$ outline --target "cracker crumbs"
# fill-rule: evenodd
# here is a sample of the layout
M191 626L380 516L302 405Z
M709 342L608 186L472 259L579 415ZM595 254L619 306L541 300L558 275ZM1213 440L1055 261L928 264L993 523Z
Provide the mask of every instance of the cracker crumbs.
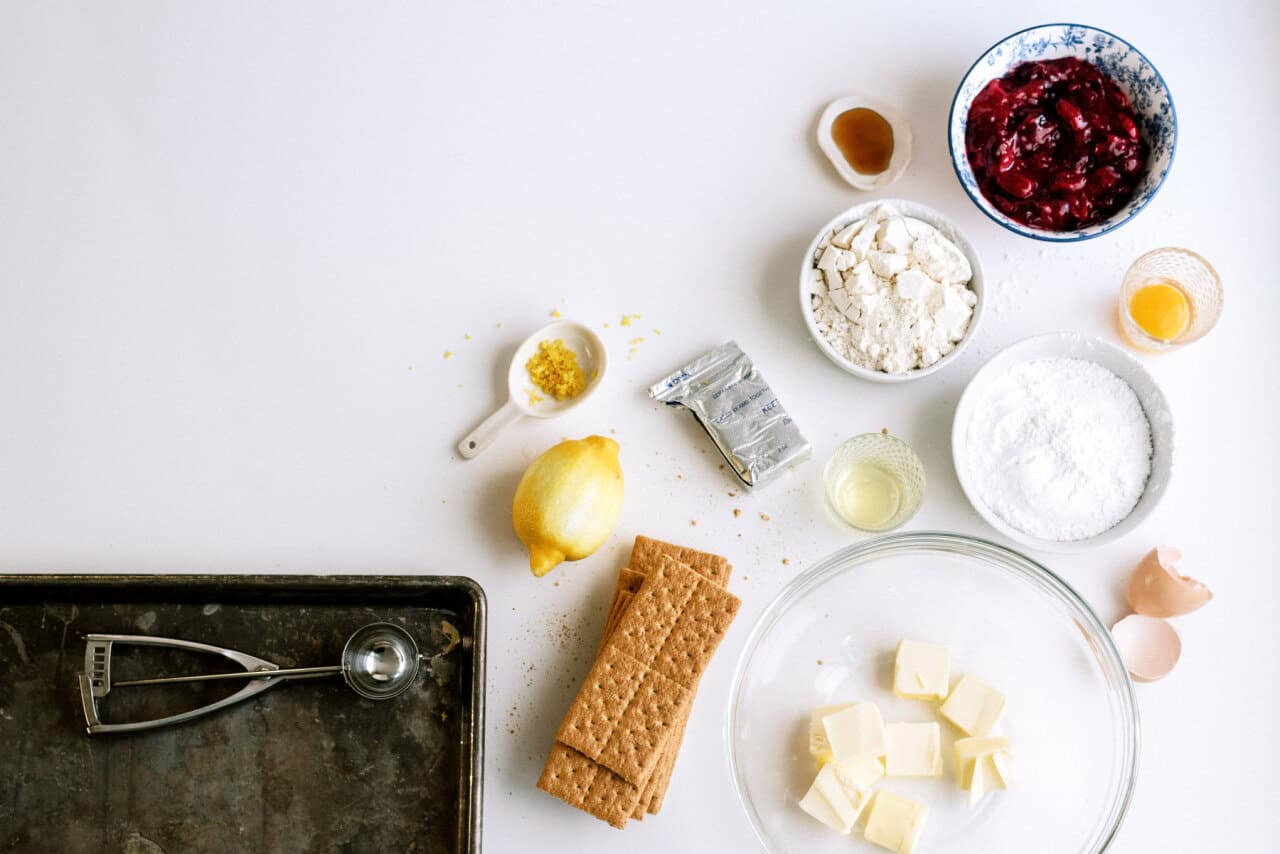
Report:
M791 565L790 564L790 560L787 558L783 558L781 561L782 565L787 566Z
M690 520L690 526L692 527L696 527L697 525L697 521L695 520Z
M736 497L736 493L731 491L726 494L731 498Z
M770 521L770 516L766 513L760 513L759 516L761 520L766 522Z
M525 366L531 380L541 391L552 396L558 400L575 397L584 390L586 382L584 373L578 362L576 354L564 344L561 339L540 341L537 352L528 360ZM531 399L529 404L536 402Z
M817 659L817 665L822 666L824 662L823 661L822 659Z
M739 518L743 511L739 508L734 508L732 512L734 517L735 518Z
M636 320L641 318L641 314L624 314L621 319L620 324L624 327L630 327L635 319Z

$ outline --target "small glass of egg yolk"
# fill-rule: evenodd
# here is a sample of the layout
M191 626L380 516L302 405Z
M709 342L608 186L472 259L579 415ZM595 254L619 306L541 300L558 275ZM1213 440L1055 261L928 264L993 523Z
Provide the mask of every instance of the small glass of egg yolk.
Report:
M1174 342L1187 328L1190 321L1190 301L1176 283L1166 282L1156 282L1141 286L1129 300L1129 315L1137 326L1149 336L1163 342Z
M1223 297L1221 281L1212 266L1196 253L1180 248L1162 248L1147 253L1136 260L1124 277L1119 304L1119 322L1124 335L1134 347L1151 352L1166 352L1198 339L1212 328L1221 312Z

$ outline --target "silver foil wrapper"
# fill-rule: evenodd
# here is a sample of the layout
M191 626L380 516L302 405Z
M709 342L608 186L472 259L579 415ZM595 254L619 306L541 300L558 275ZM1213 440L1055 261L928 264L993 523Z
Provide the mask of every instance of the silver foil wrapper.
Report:
M736 342L731 341L708 352L650 387L649 394L652 399L689 410L707 433L742 483L750 489L767 483L788 466L808 458L812 450L770 386Z

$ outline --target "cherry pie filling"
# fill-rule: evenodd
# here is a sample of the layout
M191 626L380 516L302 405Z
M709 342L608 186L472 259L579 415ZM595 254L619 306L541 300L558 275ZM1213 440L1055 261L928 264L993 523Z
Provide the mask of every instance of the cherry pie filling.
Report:
M983 196L1000 211L1021 224L1050 231L1072 231L1105 220L1128 202L1142 178L1149 149L1139 130L1137 117L1125 93L1093 64L1073 57L1023 63L1003 78L993 80L976 96L969 109L966 136L966 152Z

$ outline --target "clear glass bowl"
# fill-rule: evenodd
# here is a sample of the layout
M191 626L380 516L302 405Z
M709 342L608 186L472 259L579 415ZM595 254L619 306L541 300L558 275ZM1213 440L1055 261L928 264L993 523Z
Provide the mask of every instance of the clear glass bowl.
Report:
M1011 741L1016 777L1014 787L990 794L972 811L955 781L951 726L943 724L944 776L940 779L884 778L875 786L923 801L930 806L919 849L930 854L1042 854L1103 852L1113 840L1130 802L1136 777L1140 724L1131 682L1105 626L1073 589L1047 569L1010 549L956 533L908 533L883 536L840 550L789 583L756 621L737 666L724 730L728 757L739 798L761 843L770 852L877 851L855 830L852 839L826 829L796 806L816 774L805 735L815 706L847 700L875 700L888 720L938 720L933 704L895 698L890 689L895 644L904 637L950 644L953 677L972 670L1006 693L1009 704L1001 727Z

